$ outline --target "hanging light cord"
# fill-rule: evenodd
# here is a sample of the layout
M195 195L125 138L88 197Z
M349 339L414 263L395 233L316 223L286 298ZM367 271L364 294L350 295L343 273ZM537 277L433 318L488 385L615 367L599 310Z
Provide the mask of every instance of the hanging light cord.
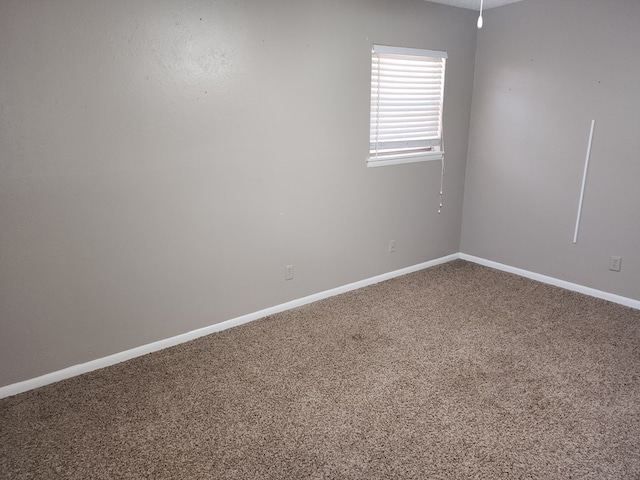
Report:
M483 0L481 0L480 7L480 12L479 17L477 23L477 28L480 29L482 28L483 24L483 15L482 17L483 9Z

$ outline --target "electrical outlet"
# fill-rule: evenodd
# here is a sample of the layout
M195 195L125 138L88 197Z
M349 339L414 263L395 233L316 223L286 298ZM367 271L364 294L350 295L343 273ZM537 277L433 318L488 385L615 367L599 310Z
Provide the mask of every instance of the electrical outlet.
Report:
M622 258L619 256L611 256L609 270L619 272L621 269L621 262Z
M288 265L286 266L285 267L285 280L292 280L294 277L294 266L292 265Z
M396 250L396 241L394 240L390 240L388 246L388 252L390 253L394 253Z

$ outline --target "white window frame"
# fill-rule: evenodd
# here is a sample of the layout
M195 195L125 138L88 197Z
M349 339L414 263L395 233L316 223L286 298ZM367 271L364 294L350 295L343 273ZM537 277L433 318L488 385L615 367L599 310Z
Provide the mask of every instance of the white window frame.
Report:
M370 132L370 146L367 166L372 167L438 160L443 160L442 123L447 52L378 45L372 45Z

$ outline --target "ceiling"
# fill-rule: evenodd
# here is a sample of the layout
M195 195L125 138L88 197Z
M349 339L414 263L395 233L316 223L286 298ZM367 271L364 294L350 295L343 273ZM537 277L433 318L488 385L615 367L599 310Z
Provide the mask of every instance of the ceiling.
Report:
M480 7L480 0L428 0L429 2L444 4L468 9L477 10L479 11ZM523 0L484 0L484 4L483 8L488 9L497 7L508 4L515 3Z

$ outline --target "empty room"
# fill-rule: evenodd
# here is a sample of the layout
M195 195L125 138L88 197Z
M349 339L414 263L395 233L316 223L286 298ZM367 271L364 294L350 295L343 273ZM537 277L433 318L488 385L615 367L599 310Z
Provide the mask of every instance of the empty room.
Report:
M0 479L640 479L640 0L123 0L0 0Z

